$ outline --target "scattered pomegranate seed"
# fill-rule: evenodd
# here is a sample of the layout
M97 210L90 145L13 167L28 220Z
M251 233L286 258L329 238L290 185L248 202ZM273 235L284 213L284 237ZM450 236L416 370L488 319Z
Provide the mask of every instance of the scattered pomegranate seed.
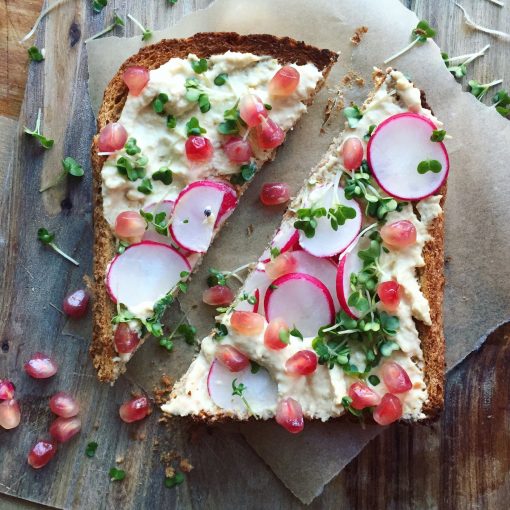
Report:
M377 288L377 293L384 307L388 311L393 312L397 309L401 299L402 287L395 281L387 281L379 284Z
M60 417L55 420L51 425L49 429L50 435L56 440L61 443L64 443L68 441L73 437L80 432L81 428L81 421L79 417L75 416L74 417L66 418Z
M39 379L45 379L51 377L56 374L58 367L54 360L49 356L41 352L37 352L24 364L24 368L28 375L34 378Z
M380 232L382 240L388 245L395 248L404 248L414 244L417 238L417 233L416 228L412 222L407 220L401 220L393 223L384 225L381 229Z
M292 252L284 252L279 255L269 262L265 264L265 271L268 277L273 280L281 276L289 273L296 272L297 267L298 263Z
M214 306L227 305L231 304L234 299L234 294L232 290L227 286L223 285L216 285L212 287L204 290L202 295L203 303Z
M120 406L119 413L120 417L124 422L129 423L142 420L150 413L150 408L148 399L144 396L138 397L124 403Z
M280 350L284 348L288 345L289 332L289 328L287 324L284 319L280 318L275 318L269 322L268 326L265 331L264 338L264 342L265 346L269 349L276 350Z
M264 183L260 195L260 199L263 204L267 206L278 205L288 202L290 199L290 188L287 183L279 182L273 183Z
M203 163L208 161L212 158L213 154L213 147L209 139L205 137L201 136L193 136L188 137L186 141L185 146L186 155L189 161Z
M119 323L115 331L114 338L114 342L117 352L121 354L125 354L132 353L137 347L140 341L140 338L137 332L133 329L126 323Z
M354 409L361 410L367 407L372 407L377 405L380 403L381 399L380 395L379 395L366 384L360 381L356 381L349 387L348 394L352 401L351 405Z
M79 412L79 405L73 396L65 392L59 392L51 397L49 404L50 410L56 415L64 418L68 418L76 416Z
M269 94L273 96L283 96L283 97L291 95L296 89L300 80L300 74L298 70L290 65L286 65L277 71L269 83L268 88Z
M407 373L403 367L394 361L387 361L382 364L381 371L382 378L389 392L398 394L406 392L412 389L412 383Z
M12 399L7 400L0 401L0 427L7 429L11 429L15 428L19 425L21 418L21 414L19 405L16 400Z
M257 126L268 116L268 112L262 101L258 96L251 94L246 94L241 98L239 107L240 111L240 117L249 127L253 127Z
M356 137L348 137L344 142L342 148L343 164L346 170L354 170L360 167L362 163L363 157L364 152L363 145L360 139Z
M114 152L120 150L124 147L128 138L128 134L125 128L120 123L116 122L107 124L100 132L99 136L98 145L99 152L107 152L105 153Z
M241 164L249 161L253 154L251 147L248 141L240 137L230 137L223 146L223 149L230 161Z
M265 320L259 313L240 311L234 311L230 319L231 327L238 333L249 336L255 336L261 333L264 328Z
M273 149L281 145L285 138L285 133L274 121L269 118L263 120L263 122L257 126L254 131L257 144L261 149L266 150Z
M57 449L57 443L54 441L47 441L41 440L31 449L28 455L28 462L31 467L35 469L39 469L43 467L55 456Z
M137 211L123 211L117 216L114 229L117 236L122 239L138 241L141 239L145 232L147 227L146 222Z
M215 358L224 366L231 372L238 372L249 366L250 362L249 358L242 353L234 347L230 345L225 344L219 346L216 350Z
M0 380L0 400L9 400L13 398L14 398L15 387L13 383L11 381L7 380Z
M131 95L138 96L143 90L149 81L150 75L149 70L144 67L140 66L132 66L127 68L126 68L123 74L123 80L127 86Z
M317 367L317 356L314 351L306 350L302 350L297 352L286 361L285 367L288 374L293 375L309 375L313 373Z
M278 402L276 410L276 422L283 427L289 432L294 434L302 431L304 427L304 420L301 405L294 399L290 397L286 397Z
M89 301L90 297L88 292L84 289L79 289L71 293L66 296L63 302L63 309L64 313L70 317L77 319L82 317L86 314Z
M382 398L380 403L375 409L373 413L373 418L376 423L383 425L388 425L396 421L401 417L403 412L401 403L398 397L390 393L386 393Z

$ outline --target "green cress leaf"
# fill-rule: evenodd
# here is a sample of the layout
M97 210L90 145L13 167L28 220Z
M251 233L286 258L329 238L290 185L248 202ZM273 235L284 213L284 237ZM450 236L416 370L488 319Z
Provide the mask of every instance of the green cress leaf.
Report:
M44 56L40 49L35 46L31 46L27 51L30 60L36 62L40 62L44 60Z
M384 342L380 345L379 350L382 356L387 357L391 356L392 352L396 351L400 349L399 345L395 342L391 341L387 341L385 342Z
M107 2L109 0L93 0L92 3L92 8L95 13L98 13L102 11L105 6L106 8Z
M259 364L251 360L250 361L250 366L251 366L250 370L252 374L255 374L259 372L260 368L261 368Z
M63 168L65 173L77 177L83 177L84 173L83 167L76 162L72 157L66 157L62 162Z
M197 61L193 61L191 62L191 66L193 70L196 74L200 74L208 70L208 64L206 59L202 58L201 58Z
M228 331L227 327L223 324L219 323L216 323L214 330L213 338L216 340L219 340L224 337L228 335Z
M169 99L167 94L163 93L159 93L153 101L152 103L153 109L156 113L161 114L165 113L164 112L164 108Z
M175 116L171 114L167 116L167 128L172 129L174 129L175 128L177 124L177 120Z
M208 95L203 93L198 98L198 102L199 108L202 113L206 113L211 109L211 105L209 101Z
M151 194L153 190L153 188L151 180L147 177L143 178L141 183L137 188L137 190L146 195Z
M226 73L220 73L220 74L216 76L214 80L214 84L218 86L221 86L225 84L228 78L228 74Z
M173 175L171 170L167 167L162 167L156 172L152 175L152 179L154 180L158 180L162 182L166 185L170 185L172 183L173 179Z
M253 179L257 169L257 166L255 162L250 162L250 163L242 165L241 168L241 175L243 179L247 182Z
M125 148L126 153L131 156L135 155L141 152L141 149L138 147L137 142L135 138L129 138L126 143L124 148Z
M98 443L96 442L89 442L86 447L85 451L85 455L90 458L94 457L97 449L98 447Z
M436 30L432 28L426 20L420 20L414 30L412 32L415 37L421 43L426 42L428 38L433 38L436 34Z
M167 0L167 3L171 5L175 5L176 4L178 0Z
M178 326L177 331L178 334L182 335L186 343L190 345L195 345L197 331L195 327L187 324L182 324Z
M109 476L112 482L113 481L123 481L126 475L125 471L117 468L116 467L112 467L109 472Z
M348 124L350 128L356 128L360 120L362 119L363 115L360 109L357 105L353 104L351 106L343 109L343 113L347 120Z
M417 170L419 174L424 174L430 171L430 172L434 173L438 173L442 170L442 166L440 162L436 160L424 160L418 164Z
M186 130L187 136L191 136L194 135L199 136L205 133L206 133L206 129L202 128L199 123L198 119L195 117L191 117L191 118L186 124Z
M377 386L379 383L380 385L380 378L377 376L373 374L368 377L368 379L369 383L374 386Z
M497 92L492 98L492 102L499 114L507 118L510 114L510 96L508 91L502 89Z
M446 130L433 130L430 140L434 142L442 142L444 139L446 135Z
M184 473L180 472L176 472L174 476L165 478L164 484L166 488L172 488L183 483L185 479ZM178 0L174 0L173 3L174 3Z
M375 124L371 124L368 129L367 133L363 136L364 141L368 141L372 135L374 130L375 130L376 126Z
M289 332L290 336L293 336L301 339L302 341L304 338L301 332L294 326Z
M38 140L41 146L45 149L51 149L54 144L54 140L47 138L41 134L41 109L39 109L34 130L30 130L30 129L24 126L24 133L29 135L33 137Z
M55 238L55 234L50 232L44 228L39 228L37 232L37 239L42 243L50 247L56 252L75 265L79 267L79 263L64 252L53 242Z
M217 127L217 131L221 134L226 135L233 135L238 133L239 131L238 123L235 121L230 119L220 123Z

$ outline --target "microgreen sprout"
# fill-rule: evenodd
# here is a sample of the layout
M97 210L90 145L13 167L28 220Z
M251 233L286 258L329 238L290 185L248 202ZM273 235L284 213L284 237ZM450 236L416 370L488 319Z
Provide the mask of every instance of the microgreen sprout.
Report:
M252 180L257 170L257 166L255 162L251 161L250 163L245 164L240 167L240 173L232 175L230 179L230 183L237 185L243 185L247 182Z
M193 70L196 74L201 74L208 70L208 64L206 59L202 58L198 59L200 60L194 60L191 62L191 66Z
M169 222L166 217L166 213L163 211L155 213L147 212L142 209L139 210L140 215L144 218L147 224L148 229L151 225L158 234L168 236L168 230Z
M108 0L92 0L92 8L95 13L98 13L102 11L107 5Z
M221 86L225 84L228 78L228 74L226 73L219 73L214 79L214 84L218 86Z
M68 0L57 0L45 9L43 9L37 18L32 28L19 42L21 44L33 36L39 24L46 15L56 8Z
M144 179L146 172L146 166L148 162L148 158L142 154L135 138L129 138L126 143L124 148L127 156L120 156L116 162L117 171L129 180L133 182L139 179Z
M193 135L198 136L202 135L202 134L206 133L206 129L200 126L198 119L195 117L191 117L191 118L186 124L186 133L188 137Z
M135 18L130 14L126 16L142 30L142 41L146 41L150 39L151 38L153 34L151 30L146 28Z
M470 27L475 30L483 32L500 38L506 41L510 41L510 34L505 32L485 27L477 23L471 18L466 10L463 6L456 2L455 4L463 13L465 23Z
M240 112L238 107L239 103L239 98L233 107L229 109L224 111L224 121L220 123L217 127L218 133L225 135L234 135L239 133L239 129L243 124L240 117Z
M468 84L470 88L470 92L479 100L481 101L491 87L501 84L503 82L502 78L485 84L481 84L476 80L469 80Z
M353 103L350 107L344 108L343 113L347 120L348 124L350 128L356 128L359 122L363 118L363 114L360 109L357 105Z
M116 26L120 26L124 27L126 25L125 24L124 20L115 13L114 14L114 15L112 23L110 24L105 28L104 29L85 40L85 44L92 40L96 39L108 33L113 30Z
M47 138L41 134L41 109L39 109L34 130L30 130L29 128L25 127L23 132L37 139L42 147L45 149L49 149L53 147L54 143L54 140Z
M109 471L109 476L111 481L121 481L125 479L126 474L124 470L116 468L117 467L112 467Z
M31 46L27 51L30 60L36 62L40 62L45 59L44 54L44 48L40 50L37 46Z
M85 450L85 455L90 458L94 457L97 449L98 447L98 443L96 442L89 442Z
M71 157L66 157L62 162L62 171L57 178L57 179L50 184L40 189L39 192L43 192L56 186L68 175L76 177L83 177L84 173L83 167L78 163Z
M185 475L181 472L177 472L171 477L166 477L164 483L164 484L166 488L172 488L183 483L185 479ZM175 4L177 0L169 0L171 4Z
M508 117L510 114L510 96L508 91L502 89L497 92L492 98L493 107L504 117Z
M188 101L193 102L197 102L202 113L205 113L210 110L211 107L208 96L202 89L199 82L196 78L188 78L185 82L186 94L185 96Z
M232 382L232 396L239 396L248 411L249 415L256 416L252 409L251 408L244 395L245 390L246 392L247 386L242 383L236 384L237 378L235 378Z
M486 51L490 48L490 44L488 44L479 51L474 53L461 55L454 57L449 57L447 53L442 53L443 60L449 71L457 78L461 78L466 75L467 71L467 65L469 64L479 57L484 56ZM458 63L454 65L457 61Z
M400 51L385 60L383 64L387 64L407 52L417 44L422 44L426 42L429 38L433 38L436 34L436 30L431 27L427 21L421 20L413 30L411 35L412 39L411 43Z
M39 228L37 233L37 237L40 242L50 247L59 254L66 259L74 264L74 265L79 266L79 263L74 259L61 250L54 242L55 234L50 232L44 228Z
M433 142L441 142L445 139L446 135L446 130L433 130L430 140Z
M196 337L196 328L193 326L184 323L187 316L183 315L174 329L168 336L160 338L159 345L165 348L170 352L173 348L173 340L177 338L181 338L185 340L186 343L190 345L194 345Z
M139 186L138 184L137 190L142 193L146 195L148 195L152 193L153 189L153 187L151 179L147 177L144 177L141 182Z
M162 183L166 185L170 185L172 183L173 179L173 174L171 169L167 167L161 167L159 170L153 173L152 178L153 180L157 180L162 182Z
M435 160L424 160L419 163L417 167L417 170L419 174L424 174L428 172L437 173L441 172L442 168L442 164L439 161Z
M249 263L241 266L231 271L219 271L214 268L209 268L210 275L207 279L207 283L210 288L217 285L226 286L228 278L234 278L242 284L244 283L244 279L237 274L252 267L254 263Z

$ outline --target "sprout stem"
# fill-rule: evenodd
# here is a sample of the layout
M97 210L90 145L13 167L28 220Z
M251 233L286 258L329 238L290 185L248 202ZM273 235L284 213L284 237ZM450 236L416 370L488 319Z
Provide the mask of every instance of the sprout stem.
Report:
M410 44L403 49L397 53L388 58L384 61L384 64L387 64L393 60L394 60L402 55L406 52L408 51L418 43L419 39L417 36Z
M74 264L74 265L79 266L79 263L74 259L68 255L60 249L52 242L51 242L47 244L49 246L66 259Z
M19 42L21 44L33 36L39 24L44 17L51 11L59 6L68 0L57 0L55 3L49 6L41 12L37 19L36 19L35 23L33 27Z

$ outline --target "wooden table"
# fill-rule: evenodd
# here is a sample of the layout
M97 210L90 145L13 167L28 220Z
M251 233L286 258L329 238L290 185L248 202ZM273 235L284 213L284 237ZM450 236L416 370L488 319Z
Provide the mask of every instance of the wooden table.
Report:
M312 504L310 508L334 508L339 495L345 498L351 508L392 508L399 509L450 508L454 509L481 508L509 508L510 491L510 388L507 375L510 362L510 324L491 335L480 351L473 354L451 373L448 380L445 411L441 419L430 427L410 427L399 425L392 427L378 437L325 489L324 494ZM403 0L405 4L439 30L435 41L452 56L471 52L490 42L492 47L489 53L470 67L467 79L475 78L484 83L502 77L506 88L510 87L510 44L467 29L460 23L460 12L451 10L451 3L444 0ZM19 115L24 93L27 61L26 50L17 44L17 40L29 29L41 6L41 0L4 0L0 5L0 115L14 119ZM483 0L463 0L462 4L484 25L510 31L510 4L501 9ZM272 508L294 508L300 506L271 473L265 473L264 485L257 491L272 495ZM33 508L33 504L0 495L0 508L5 509ZM207 487L208 481L204 478L202 485L204 494L209 491L209 499L200 500L211 505L221 500L219 487ZM187 507L198 500L183 490L179 506ZM230 484L228 489L242 493L243 487ZM245 506L253 508L259 506L251 500ZM241 441L235 437L232 444Z

